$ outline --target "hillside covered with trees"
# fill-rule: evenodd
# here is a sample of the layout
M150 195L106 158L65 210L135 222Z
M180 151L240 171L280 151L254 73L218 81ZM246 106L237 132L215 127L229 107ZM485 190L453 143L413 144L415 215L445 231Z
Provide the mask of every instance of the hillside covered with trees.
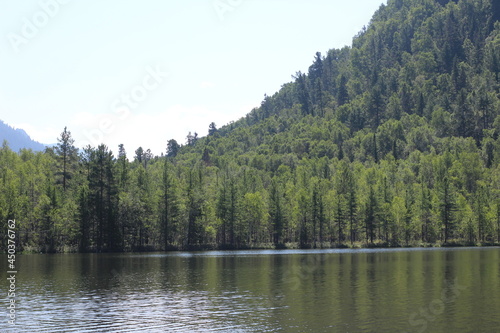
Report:
M264 98L261 105L239 120L219 128L213 123L208 125L208 136L188 135L185 144L169 140L164 156L153 156L149 150L138 147L132 155L121 145L115 153L103 145L78 151L67 128L61 135L58 145L43 152L25 150L15 153L5 143L0 150L0 222L5 231L8 219L16 219L18 247L28 251L124 251L214 248L375 246L414 246L500 243L500 2L493 0L390 0L374 14L370 23L353 40L352 46L317 54L307 73L298 73L275 94Z

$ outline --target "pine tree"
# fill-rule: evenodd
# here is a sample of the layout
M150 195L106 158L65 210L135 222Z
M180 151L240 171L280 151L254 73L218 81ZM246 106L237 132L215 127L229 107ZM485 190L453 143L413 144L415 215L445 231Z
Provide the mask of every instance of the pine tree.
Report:
M209 128L208 135L211 136L215 135L217 132L218 131L215 123L213 121L211 124L210 122Z
M126 151L123 144L119 144L119 150L117 164L118 185L120 190L122 191L126 191L128 186L129 176L129 167L127 158Z
M347 82L348 82L347 78L345 74L340 75L339 83L339 87L337 97L337 102L339 106L349 103L349 95L347 87Z
M68 182L72 179L74 172L76 168L77 156L77 149L74 145L74 140L71 135L71 132L67 130L66 126L58 139L58 143L55 148L58 157L59 165L61 171L57 172L56 174L61 177L60 183L62 183L63 191L66 192L68 186Z
M120 237L116 219L117 213L117 188L115 180L113 155L106 145L99 145L97 148L90 151L89 169L89 193L87 203L89 206L83 209L88 213L83 214L91 221L83 221L84 225L88 223L93 227L90 235L91 241L94 240L97 252L103 251L116 250L120 241Z
M366 204L365 221L366 241L373 244L375 236L376 223L377 223L376 219L377 211L377 203L375 193L373 187L370 186L368 196L368 200Z
M162 183L162 188L160 204L160 222L161 238L163 242L163 248L166 250L173 246L176 232L177 232L177 226L180 213L179 200L177 196L176 185L173 168L173 165L167 160L165 160L163 168Z
M188 175L187 194L188 215L187 236L187 244L188 248L195 246L200 245L201 241L201 228L199 225L199 220L202 215L202 196L203 198L201 179L197 176L202 173L197 171L199 170L191 169Z
M166 153L167 153L167 157L172 157L172 158L176 157L179 151L180 147L176 140L172 139L168 141Z
M440 183L440 204L441 220L443 224L444 228L444 244L448 243L448 240L452 237L453 233L454 222L452 213L455 207L451 185L448 176L445 176Z

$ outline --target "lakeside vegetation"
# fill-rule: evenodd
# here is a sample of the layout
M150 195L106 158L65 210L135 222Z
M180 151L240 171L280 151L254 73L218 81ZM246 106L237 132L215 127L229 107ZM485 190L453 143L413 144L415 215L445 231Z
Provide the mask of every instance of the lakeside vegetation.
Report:
M298 73L275 94L264 98L260 107L253 110L245 117L220 128L212 122L205 137L190 133L183 144L170 139L164 156L155 156L147 149L139 148L131 155L121 144L116 155L105 145L77 150L69 131L64 129L57 146L38 153L25 149L14 153L5 142L0 150L0 225L5 231L8 219L16 219L18 249L28 251L128 251L218 248L294 247L307 248L319 247L488 245L500 242L500 4L492 0L390 0L376 12L368 26L354 38L352 46L317 54L307 73ZM5 235L1 249L6 250Z

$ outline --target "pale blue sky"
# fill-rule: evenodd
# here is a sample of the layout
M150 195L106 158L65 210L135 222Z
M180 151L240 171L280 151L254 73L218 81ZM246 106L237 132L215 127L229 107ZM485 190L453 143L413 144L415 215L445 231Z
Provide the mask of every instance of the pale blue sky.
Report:
M205 136L211 121L220 126L243 116L260 103L265 93L272 95L298 71L307 72L317 50L321 52L351 44L353 36L361 30L384 0L186 0L182 1L152 0L40 0L0 0L0 119L16 127L23 128L35 139L43 143L53 143L65 125L72 133L78 146L106 143L116 153L118 143L124 143L129 155L139 146L159 154L165 150L167 139L174 138L183 144L189 130Z

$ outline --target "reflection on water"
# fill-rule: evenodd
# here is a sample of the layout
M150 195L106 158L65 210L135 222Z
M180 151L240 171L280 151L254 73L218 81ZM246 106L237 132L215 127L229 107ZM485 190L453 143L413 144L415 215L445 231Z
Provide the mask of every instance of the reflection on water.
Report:
M204 331L235 332L454 332L496 332L500 326L500 248L471 248L465 249L332 250L247 251L152 254L94 254L18 255L17 298L18 307L16 332L200 332ZM0 268L6 273L7 257L2 255ZM0 323L0 331L8 331L7 319ZM4 279L0 286L7 292L8 286Z

